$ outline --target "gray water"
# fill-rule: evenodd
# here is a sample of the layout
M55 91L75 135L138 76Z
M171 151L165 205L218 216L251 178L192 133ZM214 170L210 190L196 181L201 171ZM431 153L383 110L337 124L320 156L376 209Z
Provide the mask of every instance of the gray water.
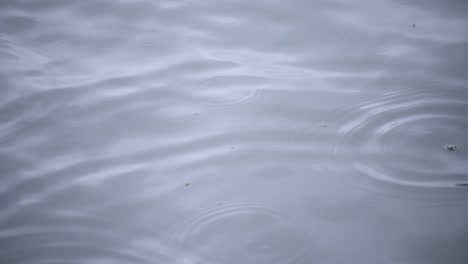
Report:
M0 264L110 263L217 264L468 264L468 2L455 0L289 1L158 0L118 1L1 0L0 9Z

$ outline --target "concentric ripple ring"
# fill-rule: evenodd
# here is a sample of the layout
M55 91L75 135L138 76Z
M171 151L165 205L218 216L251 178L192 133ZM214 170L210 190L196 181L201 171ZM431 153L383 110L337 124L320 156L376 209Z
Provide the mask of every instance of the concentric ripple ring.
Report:
M445 91L450 91L438 97L432 91L425 94L411 90L382 95L379 99L352 107L343 109L334 114L334 122L339 124L337 131L338 139L328 152L331 156L329 166L337 168L336 164L345 164L344 172L351 167L361 173L357 175L362 175L376 181L414 187L452 187L457 186L468 181L468 109L468 95L463 90L456 87L448 87ZM457 146L457 151L449 151L447 145Z
M307 254L311 252L308 237L302 228L303 226L294 215L286 211L274 209L260 204L240 203L232 203L212 207L198 213L181 222L176 228L174 236L175 242L184 252L188 252L197 257L202 263L247 263L257 264L268 263L295 263L299 260L305 258Z
M224 74L222 75L216 75L207 77L195 82L191 86L191 93L198 104L210 107L227 107L247 102L257 97L265 84L265 78L263 77L248 75Z

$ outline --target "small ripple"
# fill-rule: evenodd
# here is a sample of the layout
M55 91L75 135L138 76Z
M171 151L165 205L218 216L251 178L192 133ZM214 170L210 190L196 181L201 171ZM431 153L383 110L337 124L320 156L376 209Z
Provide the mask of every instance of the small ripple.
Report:
M350 168L359 172L374 181L412 187L454 187L467 181L468 138L466 136L468 132L468 97L464 88L444 85L437 83L426 83L426 85L385 94L381 95L381 99L340 109L334 113L330 119L338 125L335 142L328 151L331 162L329 166L335 169L341 167L348 175ZM457 146L450 149L446 146Z
M275 209L262 204L248 203L222 203L204 210L186 219L176 226L174 240L183 252L189 252L193 256L197 256L199 262L210 263L253 263L257 264L266 263L297 263L311 253L308 235L303 230L303 225L294 214L288 211Z
M148 48L160 50L163 50L175 48L180 48L179 44L180 44L181 37L173 26L159 23L159 24L148 26L141 26L139 27L123 25L124 26L111 27L111 30L117 34L118 34L126 37L122 40L125 42L128 42L128 44L143 48Z
M169 39L169 34L167 30L160 28L157 29L145 30L144 30L137 32L134 37L135 45L143 47L148 47L160 45L164 45Z
M244 103L252 100L259 96L263 85L265 85L265 78L257 76L247 75L214 75L195 82L190 86L193 97L200 105L211 107L227 107Z

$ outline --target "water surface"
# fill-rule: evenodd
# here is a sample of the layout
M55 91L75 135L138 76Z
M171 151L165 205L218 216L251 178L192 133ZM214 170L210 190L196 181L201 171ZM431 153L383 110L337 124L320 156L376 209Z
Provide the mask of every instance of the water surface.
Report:
M290 264L314 263L407 264L468 264L468 31L468 5L462 1L383 0L371 1L257 1L184 1L112 1L2 0L0 10L0 263L43 263Z

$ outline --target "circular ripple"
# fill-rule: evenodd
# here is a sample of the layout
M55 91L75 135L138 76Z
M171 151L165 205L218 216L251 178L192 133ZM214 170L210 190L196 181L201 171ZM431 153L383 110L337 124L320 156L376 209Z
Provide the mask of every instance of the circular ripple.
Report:
M442 92L431 91L437 86L428 86L424 92L412 90L383 94L380 99L362 104L346 109L341 109L335 116L336 122L340 124L337 130L338 138L330 151L332 161L329 165L336 168L338 164L345 163L344 171L349 172L349 167L356 169L366 176L374 180L406 186L431 187L444 187L457 186L468 181L468 108L468 90L454 87L438 87ZM449 151L448 146L457 146L457 151Z
M219 75L215 76L212 76L197 82L192 86L192 90L193 96L199 104L211 107L225 107L247 102L257 97L261 93L261 88L265 83L265 78L248 75Z
M182 250L200 258L199 262L218 263L248 263L257 264L266 263L270 264L277 263L294 263L305 256L310 251L308 246L307 239L302 226L290 213L255 204L240 203L236 204L228 204L215 206L199 213L183 221L176 229L175 240Z

